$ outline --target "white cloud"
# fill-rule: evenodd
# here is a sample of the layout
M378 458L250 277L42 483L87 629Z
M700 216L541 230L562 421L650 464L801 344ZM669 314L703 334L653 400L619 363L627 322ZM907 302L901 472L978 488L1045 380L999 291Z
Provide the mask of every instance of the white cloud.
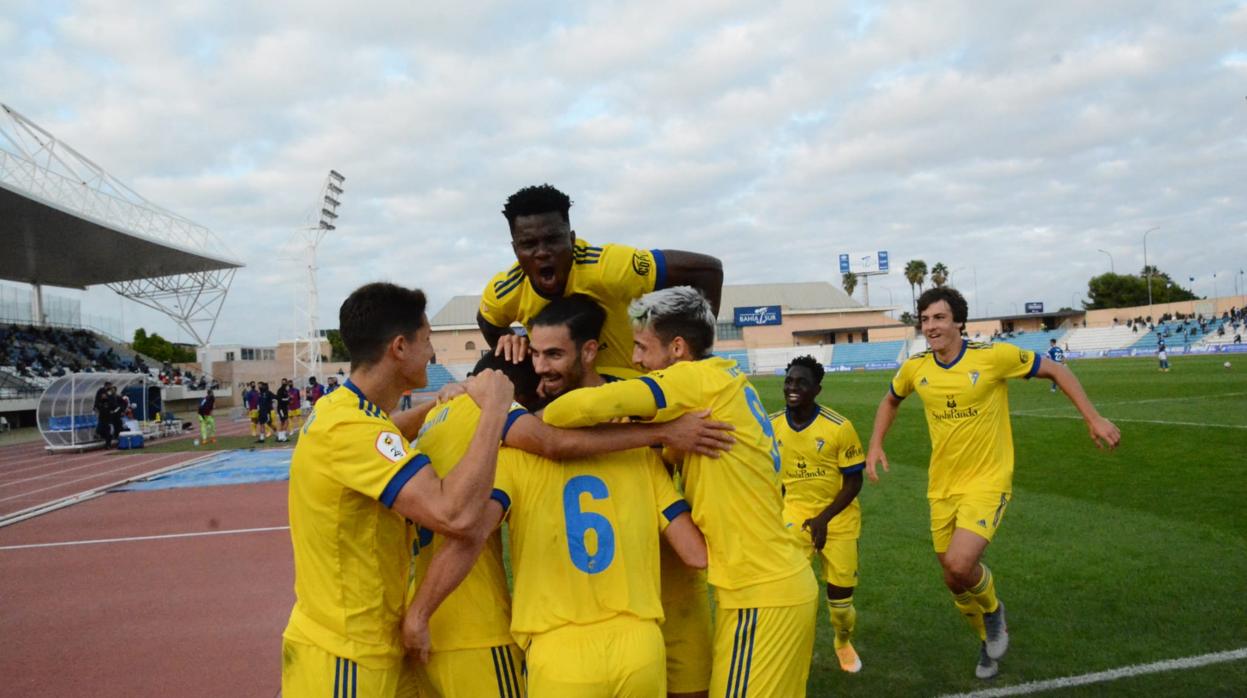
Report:
M453 294L474 292L511 260L501 203L520 186L549 181L573 196L573 226L589 240L699 250L723 257L728 282L837 279L836 254L888 248L897 268L913 257L947 264L981 309L1002 312L1028 299L1067 306L1106 261L1096 249L1109 249L1120 272L1141 267L1141 231L1161 225L1148 241L1154 261L1177 276L1227 274L1247 256L1247 223L1239 183L1247 180L1242 67L1247 8L1181 4L1146 12L1127 2L986 5L957 2L838 3L474 3L466 7L291 1L242 6L205 2L131 4L71 0L53 15L39 3L19 4L0 21L0 97L160 204L213 228L243 261L214 340L267 343L294 331L297 247L291 244L331 166L348 175L340 228L321 245L321 318L331 326L340 300L358 283L382 277L427 288L434 311ZM872 282L872 301L908 302L905 280L896 275ZM99 314L117 315L117 300L93 290L85 301ZM138 320L176 336L171 323L128 308L127 325Z

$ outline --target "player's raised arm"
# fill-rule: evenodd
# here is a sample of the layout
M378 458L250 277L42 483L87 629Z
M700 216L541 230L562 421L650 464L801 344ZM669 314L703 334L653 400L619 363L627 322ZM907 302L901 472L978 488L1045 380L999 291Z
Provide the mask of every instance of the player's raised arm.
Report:
M661 250L666 266L666 282L663 287L691 286L700 290L706 298L715 314L719 312L723 279L723 270L721 261L715 257L699 253L677 250Z
M872 482L878 482L879 478L876 467L881 462L884 472L889 472L889 466L883 446L885 437L896 417L901 401L890 388L881 401L876 413L866 459L865 472Z
M479 425L463 458L443 480L430 468L423 468L404 485L393 502L393 508L408 518L437 532L450 536L470 536L479 525L494 477L497 454L506 418L514 396L513 386L501 372L486 370L470 378L464 385L469 395L481 410Z
M1055 361L1043 361L1039 366L1035 375L1052 380L1065 394L1083 417L1088 427L1090 437L1098 447L1112 449L1116 447L1120 441L1121 435L1119 429L1110 421L1100 415L1086 394L1076 376L1064 365Z

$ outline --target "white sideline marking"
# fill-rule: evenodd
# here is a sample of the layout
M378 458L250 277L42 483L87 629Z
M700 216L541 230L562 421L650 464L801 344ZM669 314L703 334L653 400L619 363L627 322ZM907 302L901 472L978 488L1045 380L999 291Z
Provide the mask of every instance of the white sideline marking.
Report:
M1141 419L1108 417L1113 423L1145 423L1167 425L1174 425L1217 428L1247 429L1247 425L1242 425L1211 423L1164 420ZM1080 415L1055 415L1039 414L1031 412L1012 412L1014 416L1032 417L1054 419L1066 419L1083 420Z
M288 530L289 526L266 527L182 533L98 539L78 540L46 543L0 546L0 551L39 548L57 547L122 542L142 541L211 536Z
M1097 402L1096 407L1140 404L1160 402L1180 402L1242 396L1247 395L1247 392L1233 392L1220 394L1200 395L1177 398L1168 397L1162 398L1132 400L1103 402ZM1057 409L1065 409L1068 405L1059 405L1059 406L1035 408L1032 412L1056 410Z
M1195 668L1214 664L1247 659L1247 648L1213 653L1196 656L1128 666L1110 670L1069 677L1025 683L1013 686L981 690L967 693L943 695L939 698L993 698L1009 696L1026 695L1039 692L1092 684L1148 674Z

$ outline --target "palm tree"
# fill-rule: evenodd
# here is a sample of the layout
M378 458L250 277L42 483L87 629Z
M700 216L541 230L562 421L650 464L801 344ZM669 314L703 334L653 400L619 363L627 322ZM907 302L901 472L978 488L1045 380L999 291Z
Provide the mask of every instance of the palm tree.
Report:
M915 287L920 290L927 274L927 266L925 262L921 260L911 260L906 265L904 271L904 275L911 287L911 297L912 298L916 309Z
M949 275L949 269L941 262L935 264L931 270L931 280L936 287L942 287L947 282Z
M842 285L846 293L851 297L857 285L858 278L857 275L851 272L848 272L842 275Z

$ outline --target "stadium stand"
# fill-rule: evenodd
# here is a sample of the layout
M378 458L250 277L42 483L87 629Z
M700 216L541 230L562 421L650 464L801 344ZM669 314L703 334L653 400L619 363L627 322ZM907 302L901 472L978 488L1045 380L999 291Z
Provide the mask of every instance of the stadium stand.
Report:
M752 356L752 374L781 374L794 357L804 355L810 355L826 366L831 356L831 347L826 345L803 345L792 347L755 349L749 352Z
M1137 352L1151 352L1157 348L1159 341L1163 338L1167 347L1173 348L1189 346L1202 339L1204 334L1196 324L1173 321L1159 323L1153 330L1141 335L1130 347Z
M831 359L829 363L834 366L842 365L856 367L874 363L895 362L902 360L901 352L906 348L907 343L903 340L881 342L871 342L856 344L837 344L832 347Z
M1127 348L1137 340L1139 335L1133 332L1130 327L1123 325L1118 325L1110 327L1077 328L1069 332L1062 341L1063 347L1072 352L1088 353L1093 354L1106 351Z
M457 379L447 367L441 364L430 364L427 369L428 382L427 386L417 392L435 392L439 390L448 383L456 382Z
M744 349L730 349L732 350L715 351L714 355L736 361L741 370L746 373L750 373L750 361L749 352Z
M1059 329L1057 330L1048 330L1037 332L1017 333L1009 337L1005 337L1000 340L1014 345L1020 348L1036 352L1043 353L1049 348L1051 339L1056 339L1060 346L1069 332Z

